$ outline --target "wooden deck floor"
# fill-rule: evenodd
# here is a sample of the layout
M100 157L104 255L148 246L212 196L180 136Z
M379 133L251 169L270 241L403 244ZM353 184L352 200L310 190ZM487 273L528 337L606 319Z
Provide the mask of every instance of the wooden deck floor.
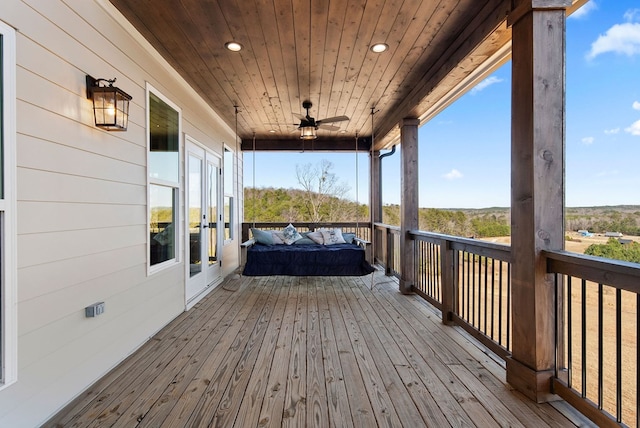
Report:
M145 345L52 419L44 426L193 427L217 426L224 427L288 426L313 427L391 427L500 426L559 427L581 425L579 419L548 404L537 405L505 385L504 369L458 329L442 325L438 313L418 297L398 294L396 282L376 273L376 286L370 291L371 278L317 277L241 277L226 282L188 312L181 315Z

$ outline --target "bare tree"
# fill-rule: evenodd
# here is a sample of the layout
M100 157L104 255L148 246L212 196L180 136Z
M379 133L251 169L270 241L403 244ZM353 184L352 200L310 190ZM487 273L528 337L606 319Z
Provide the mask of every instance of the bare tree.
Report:
M311 222L334 221L338 221L342 217L341 206L338 202L345 196L350 189L346 183L339 183L338 178L332 171L333 165L330 161L322 159L317 165L307 164L302 166L296 165L296 173L298 182L304 190L305 197L304 206Z

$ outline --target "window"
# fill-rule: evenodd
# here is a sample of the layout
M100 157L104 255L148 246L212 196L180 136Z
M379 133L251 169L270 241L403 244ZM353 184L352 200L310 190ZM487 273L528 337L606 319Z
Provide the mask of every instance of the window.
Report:
M234 165L233 152L225 147L224 152L224 179L223 183L224 189L224 237L225 243L234 239L234 226L233 222L234 216L234 194L233 167Z
M16 264L15 257L16 251L15 198L15 154L14 150L16 135L16 101L15 87L16 83L15 36L15 30L0 21L0 368L0 389L14 383L17 379L17 301Z
M158 266L171 261L176 261L179 253L177 233L178 229L178 200L180 181L180 159L179 155L181 114L178 108L171 105L168 101L149 86L148 91L148 146L149 150L148 163L149 179L148 192L149 218L149 263L150 267Z

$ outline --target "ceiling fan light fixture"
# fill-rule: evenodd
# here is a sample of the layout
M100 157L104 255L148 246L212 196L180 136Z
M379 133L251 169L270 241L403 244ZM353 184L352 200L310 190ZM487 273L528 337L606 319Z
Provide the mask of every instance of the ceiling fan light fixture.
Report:
M238 52L243 49L243 47L240 43L232 41L225 43L225 48L233 52Z
M370 48L372 52L377 53L381 53L386 51L389 47L387 44L383 43L377 43L373 45Z
M300 138L303 140L312 140L317 138L316 128L313 126L305 126L300 128L301 132L301 134Z

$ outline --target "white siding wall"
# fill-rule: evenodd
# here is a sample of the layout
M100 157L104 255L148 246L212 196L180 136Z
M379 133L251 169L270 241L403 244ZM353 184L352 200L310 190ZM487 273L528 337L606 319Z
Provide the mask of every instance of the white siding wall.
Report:
M183 110L183 131L221 155L224 142L235 148L234 131L222 122L140 37L130 35L131 25L120 22L114 8L105 0L2 0L0 20L17 29L17 111L18 299L19 361L18 382L0 392L0 427L32 427L43 422L137 348L184 309L184 263L147 277L147 224L145 82L149 82ZM128 132L110 133L94 128L90 101L85 98L85 75L117 79L116 85L133 96ZM226 275L237 267L238 241L225 247L223 268ZM106 302L106 313L93 319L84 318L84 306L100 301ZM236 223L239 227L241 210L237 210ZM241 175L236 189L242 189Z

